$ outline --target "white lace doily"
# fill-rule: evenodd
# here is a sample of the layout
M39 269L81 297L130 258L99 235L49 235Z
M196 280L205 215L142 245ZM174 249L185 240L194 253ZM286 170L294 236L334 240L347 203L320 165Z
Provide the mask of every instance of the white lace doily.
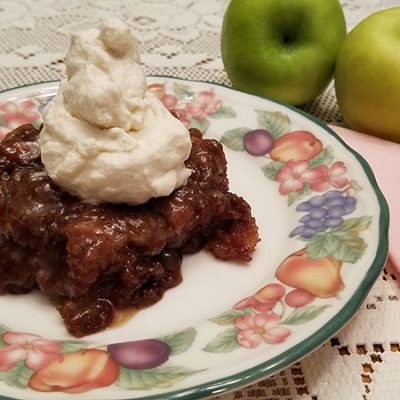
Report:
M222 64L220 53L220 30L222 18L228 0L46 0L0 0L0 90L36 82L60 79L64 75L63 59L69 42L68 33L98 25L104 19L113 16L126 21L134 30L141 43L142 59L150 75L168 75L190 79L206 80L230 85ZM219 397L224 400L242 399L287 400L394 400L400 398L400 381L397 377L397 368L400 364L400 317L398 312L400 292L396 275L387 267L373 288L359 313L339 334L323 347L298 363L274 376L242 390ZM365 17L378 10L400 5L400 0L342 0L349 30ZM342 120L337 106L332 83L326 91L313 102L301 108L327 122L340 124Z

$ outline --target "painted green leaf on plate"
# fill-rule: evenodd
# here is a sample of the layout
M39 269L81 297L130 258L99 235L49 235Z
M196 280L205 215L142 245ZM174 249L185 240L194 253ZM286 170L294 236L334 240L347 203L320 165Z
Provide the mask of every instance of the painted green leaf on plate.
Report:
M312 192L312 190L309 184L307 183L305 183L303 189L297 192L292 192L288 194L288 205L290 206L295 202L300 200L306 196L310 195Z
M190 126L193 128L199 129L203 134L207 131L210 124L210 122L206 119L200 120L194 117L193 117L189 120L191 121Z
M222 106L218 111L212 114L209 114L209 117L212 118L217 119L228 118L232 118L236 117L236 113L234 109L230 106Z
M4 325L0 324L0 337L5 333L8 331L10 331L10 329Z
M33 375L34 371L26 367L24 361L20 361L9 371L0 371L0 381L3 381L10 386L21 388L26 388L32 375Z
M235 310L233 309L226 312L222 313L217 316L210 319L210 321L211 321L219 325L227 325L232 324L233 320L238 317L248 314L252 313L252 311L248 308L244 310Z
M369 216L363 216L361 217L355 218L351 218L347 219L340 225L339 229L345 231L350 231L354 233L354 234L358 234L367 229L370 225L373 219Z
M352 232L347 230L341 230L339 229L334 231L321 233L316 235L308 241L306 248L308 257L316 259L321 258L326 256L330 256L336 259L344 262L355 263L363 254L367 246L364 240Z
M184 352L191 347L195 338L197 333L194 328L189 328L179 332L159 338L159 340L164 342L168 344L171 348L171 355L176 355Z
M62 349L62 353L65 353L74 352L84 348L88 346L88 343L84 341L76 341L70 340L72 341L63 341L62 344L63 345Z
M321 150L321 152L314 157L309 160L310 167L315 167L321 164L327 165L331 164L334 159L333 152L333 150L331 146L327 146Z
M265 129L271 133L274 139L278 138L284 134L288 133L291 129L291 122L288 116L280 112L275 112L260 110L256 110L258 125L259 128Z
M42 121L41 119L37 119L37 120L33 122L33 126L37 129L39 129L40 125L41 127Z
M237 328L230 328L220 333L203 348L204 351L214 353L227 353L237 349L239 345L236 340Z
M2 340L2 336L8 331L9 331L9 327L8 329L5 325L1 325L0 323L0 348L7 346L7 344Z
M226 146L232 150L239 151L243 151L244 149L243 143L243 139L246 134L247 133L251 131L251 129L244 127L240 127L225 132L221 138L220 141L222 143Z
M330 305L322 305L320 306L314 305L307 306L295 309L282 323L288 325L299 325L310 321L314 319L322 313L326 308L330 307Z
M174 82L173 85L173 89L175 94L178 99L193 99L194 95L194 93L188 84Z
M263 172L266 177L272 180L275 180L276 175L279 171L279 170L286 164L280 161L272 161L261 168Z
M135 369L120 368L120 374L116 383L119 386L126 389L143 390L147 390L155 388L168 388L190 376L202 371L198 370L193 370L185 367L168 365L150 369L135 370Z

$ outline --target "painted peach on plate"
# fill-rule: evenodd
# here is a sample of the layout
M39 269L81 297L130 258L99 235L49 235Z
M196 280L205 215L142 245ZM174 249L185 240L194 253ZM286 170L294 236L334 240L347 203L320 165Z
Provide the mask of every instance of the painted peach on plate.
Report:
M119 368L107 352L97 349L87 349L63 354L63 360L57 360L52 362L45 368L34 373L28 385L34 390L45 392L52 392L81 393L92 389L111 385L119 377Z
M276 277L283 283L289 286L306 291L318 297L326 298L334 296L344 289L344 285L340 273L342 262L330 256L314 259L308 257L306 249L302 249L286 257L276 270Z

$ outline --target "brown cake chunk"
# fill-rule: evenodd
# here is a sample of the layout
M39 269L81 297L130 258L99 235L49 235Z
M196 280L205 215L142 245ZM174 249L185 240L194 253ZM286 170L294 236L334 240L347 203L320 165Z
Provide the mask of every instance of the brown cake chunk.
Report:
M153 199L141 206L103 204L97 205L86 202L68 194L50 180L41 162L38 141L40 132L31 125L24 125L8 134L0 146L0 293L26 293L37 287L55 303L70 333L76 336L91 334L107 327L112 323L116 310L129 307L143 308L158 301L166 290L181 282L180 270L182 254L198 252L205 245L217 258L249 261L258 241L257 227L249 206L243 199L229 192L226 171L226 161L222 147L216 140L203 139L199 130L191 129L192 151L185 165L193 171L187 184L166 197Z

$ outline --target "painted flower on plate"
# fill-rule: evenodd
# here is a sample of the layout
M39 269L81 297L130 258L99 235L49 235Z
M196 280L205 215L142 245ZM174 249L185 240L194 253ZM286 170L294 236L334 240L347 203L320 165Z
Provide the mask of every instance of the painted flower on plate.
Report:
M188 114L186 110L184 109L174 109L170 110L173 111L186 128L188 128L191 126L191 122L188 118Z
M187 128L191 126L191 122L188 117L188 113L186 109L177 107L178 108L174 108L176 107L178 102L178 98L172 94L167 94L165 89L165 85L160 83L155 83L148 85L148 90L156 97L160 100L167 109L175 114L178 118Z
M196 96L194 101L187 104L186 107L187 112L199 120L204 120L209 114L213 114L217 112L222 106L222 100L215 100L215 94L214 89L210 88L212 89L202 91Z
M290 329L280 326L281 319L277 314L270 312L263 312L256 314L248 314L235 318L234 325L238 330L236 337L237 340L240 345L247 348L253 348L259 346L263 341L270 344L282 343L291 333Z
M17 127L27 123L32 123L39 119L40 115L35 111L36 106L34 102L30 100L25 100L21 102L12 102L0 103L0 110L2 119L6 122L8 126L11 130L17 128Z
M169 94L165 94L161 99L161 100L165 107L169 110L173 110L178 101L177 97L175 95Z
M8 346L0 349L0 371L8 371L13 368L16 363L22 360L24 360L27 367L34 370L39 370L46 367L54 360L61 360L64 358L60 353L62 349L63 345L56 341L44 339L36 335L25 333L6 332L2 337L3 342Z
M321 181L321 177L320 173L316 168L312 169L309 168L309 162L304 160L300 161L290 161L280 169L276 176L276 181L280 182L279 191L282 195L286 195L292 192L296 192L301 191L304 187L305 183L313 184Z
M343 162L337 161L329 167L325 165L320 165L313 170L319 172L320 178L315 182L311 183L311 186L314 191L321 192L328 190L331 186L335 188L341 188L345 187L348 183L348 179L342 176L346 173L347 169Z

